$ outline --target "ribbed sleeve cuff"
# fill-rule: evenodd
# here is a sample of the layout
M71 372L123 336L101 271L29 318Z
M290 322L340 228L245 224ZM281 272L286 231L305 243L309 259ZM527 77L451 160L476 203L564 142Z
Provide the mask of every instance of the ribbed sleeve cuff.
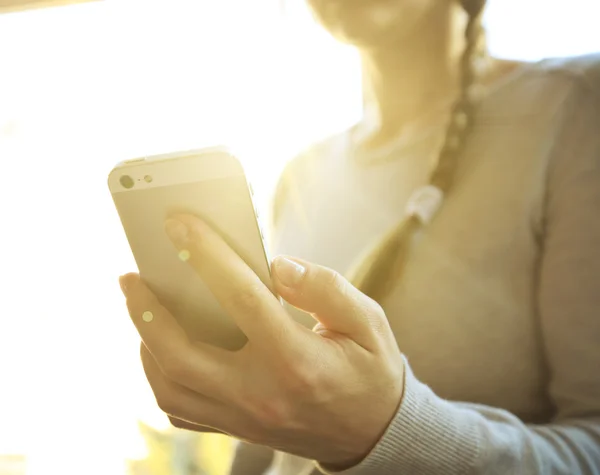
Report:
M478 455L479 442L475 422L467 412L436 396L431 389L417 380L405 359L405 385L402 403L384 435L368 456L359 465L341 472L328 471L324 466L316 465L323 474L334 475L422 475L429 474L462 475L470 473L474 466Z

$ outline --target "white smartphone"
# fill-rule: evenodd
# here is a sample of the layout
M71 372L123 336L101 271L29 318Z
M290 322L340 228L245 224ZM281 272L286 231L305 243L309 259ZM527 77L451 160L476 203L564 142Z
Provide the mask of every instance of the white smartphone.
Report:
M141 277L158 297L162 304L172 312L194 341L201 341L232 350L241 348L246 342L245 336L220 306L212 294L188 263L182 262L164 230L165 219L174 213L183 212L196 215L213 227L254 271L266 286L271 289L270 265L256 208L253 202L252 189L238 159L228 149L218 147L135 159L120 163L110 172L108 185Z

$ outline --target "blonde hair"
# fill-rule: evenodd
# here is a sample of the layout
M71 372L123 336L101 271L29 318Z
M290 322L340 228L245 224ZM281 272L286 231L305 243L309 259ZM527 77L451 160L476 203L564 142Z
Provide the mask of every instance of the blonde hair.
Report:
M475 59L482 49L482 33L481 16L487 0L458 0L468 15L468 19L464 34L465 38L465 48L460 59L460 90L458 98L452 107L451 117L445 132L445 138L430 176L428 184L415 192L404 212L405 217L362 256L358 259L356 264L346 276L361 291L377 301L381 301L401 277L410 248L411 241L416 232L430 221L445 195L450 191L457 161L472 123L473 113L473 103L471 91L475 79L474 66ZM287 168L279 181L275 195L273 222L277 222L283 195L289 192L292 172Z
M460 0L469 17L465 31L466 46L460 61L460 71L461 77L459 97L453 106L451 117L445 133L445 139L438 155L436 163L430 176L428 185L416 190L405 211L405 218L395 226L358 260L356 265L347 275L348 279L363 292L378 301L387 295L393 286L401 277L411 245L412 239L416 232L430 220L446 194L450 191L458 158L472 123L473 107L471 88L474 82L474 59L481 47L481 17L485 4L485 0Z

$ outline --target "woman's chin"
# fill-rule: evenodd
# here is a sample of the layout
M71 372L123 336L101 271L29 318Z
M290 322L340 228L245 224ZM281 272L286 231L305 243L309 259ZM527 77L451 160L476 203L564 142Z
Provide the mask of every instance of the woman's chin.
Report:
M356 47L362 50L367 50L384 48L393 45L399 45L402 41L405 31L397 28L385 28L377 27L367 28L364 22L359 28L353 29L349 24L332 33L334 37L343 43Z
M373 2L373 4L368 4L357 7L337 8L334 18L328 18L323 15L318 15L327 29L341 42L361 48L377 48L397 43L408 31L412 30L417 22L417 12L412 9L402 8L402 5L395 2Z

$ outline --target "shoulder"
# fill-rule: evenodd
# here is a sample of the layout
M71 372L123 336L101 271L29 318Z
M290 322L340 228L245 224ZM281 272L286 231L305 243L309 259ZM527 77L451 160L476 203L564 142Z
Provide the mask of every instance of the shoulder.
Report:
M303 149L292 158L285 166L282 173L282 179L294 177L309 179L314 170L315 166L322 167L325 162L338 156L342 153L346 146L350 131L345 131L338 133L329 135L314 142Z
M565 98L562 108L557 115L556 126L551 137L547 138L546 142L551 145L547 173L547 192L549 213L568 206L587 209L597 214L600 203L600 137L600 53L573 58L547 60L542 66L549 76L559 78L567 84ZM578 210L572 211L577 214L581 214Z
M340 133L331 135L319 140L305 148L293 157L285 166L279 177L273 197L272 214L272 224L276 223L282 207L290 195L297 194L300 192L300 187L304 188L308 188L315 179L326 170L325 165L330 161L335 159L343 154L343 150L346 146L348 137L350 131L345 131Z
M555 117L558 128L555 132L568 131L576 129L579 134L590 134L597 135L597 131L600 130L600 53L583 56L547 59L537 64L532 73L532 79L537 80L540 92L547 95L542 100L546 103L551 103L554 97L558 99Z
M564 91L561 96L563 97L562 106L557 115L557 122L556 135L564 139L564 147L557 147L570 156L569 150L574 151L576 147L587 144L597 144L600 130L600 53L577 57L549 59L538 64L538 76L547 78L546 81ZM595 150L599 155L596 159L600 159L600 150Z
M551 58L536 63L524 77L522 87L530 92L530 97L524 101L522 107L528 107L531 114L538 114L539 119L530 122L541 129L542 136L538 138L543 140L549 151L549 166L561 168L561 164L574 170L581 166L588 169L592 160L597 166L600 161L599 139L600 123L600 53L564 58Z
M600 52L586 55L566 58L560 58L546 59L538 64L538 69L540 74L547 74L551 77L561 77L571 81L575 85L589 90L590 93L596 96L596 99L600 100Z
M543 61L538 64L538 76L542 78L546 78L546 81L552 85L561 86L565 89L565 103L576 107L585 106L584 108L600 110L600 52L588 55L565 58L554 58Z
M581 56L562 58L550 58L534 63L528 63L519 68L506 80L496 85L482 103L479 113L480 120L484 123L497 121L514 123L521 122L531 123L532 117L552 119L567 113L574 103L584 102L593 107L600 107L600 53Z

